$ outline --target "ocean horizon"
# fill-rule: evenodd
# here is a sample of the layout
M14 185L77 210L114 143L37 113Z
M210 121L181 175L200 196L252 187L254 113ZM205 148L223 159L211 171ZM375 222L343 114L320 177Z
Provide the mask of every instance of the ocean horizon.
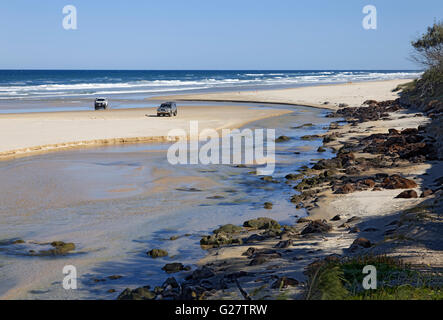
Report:
M202 91L271 89L323 84L400 79L415 78L421 75L421 70L11 70L0 70L0 100L27 100L76 97L90 97L102 95L107 95L123 97L127 96L142 95L146 97L167 93L193 92Z

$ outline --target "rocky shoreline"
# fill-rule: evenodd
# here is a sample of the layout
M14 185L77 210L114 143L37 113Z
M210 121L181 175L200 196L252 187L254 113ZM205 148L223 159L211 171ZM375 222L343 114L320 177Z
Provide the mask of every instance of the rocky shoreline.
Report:
M357 263L351 259L359 259L358 263L377 264L405 271L404 259L409 269L420 270L420 274L431 275L427 282L432 288L443 285L441 273L443 262L441 236L443 232L441 216L441 200L443 177L438 176L441 163L441 150L432 131L428 130L442 109L442 102L430 102L433 107L421 112L408 110L405 103L399 99L381 102L370 100L360 107L344 107L328 116L346 118L347 124L342 126L333 122L323 138L324 148L329 148L337 154L334 158L318 161L310 168L286 176L287 183L293 185L295 194L289 199L298 208L304 207L309 215L289 225L282 226L270 216L246 221L242 226L224 225L201 239L201 247L208 250L208 256L200 262L200 267L193 271L179 263L164 266L167 273L187 272L185 280L180 283L173 277L168 278L162 286L154 288L148 286L122 292L117 299L177 299L182 300L205 299L288 299L323 298L329 295L319 289L315 277L321 270L331 272L337 268ZM381 202L383 209L365 210L371 207L371 201ZM273 177L264 177L264 181L273 182ZM272 204L266 202L265 206L272 210Z

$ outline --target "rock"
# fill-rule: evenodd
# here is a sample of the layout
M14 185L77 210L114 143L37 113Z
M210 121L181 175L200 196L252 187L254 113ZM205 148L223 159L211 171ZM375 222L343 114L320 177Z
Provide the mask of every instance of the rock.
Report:
M346 194L353 193L355 190L355 188L353 184L348 183L343 186L338 188L335 192L337 194Z
M271 288L276 289L284 289L288 287L289 286L295 286L299 285L299 281L298 281L295 279L284 276L285 277L278 278L271 286Z
M312 220L305 218L301 217L303 218L299 218L297 221L298 224L303 223L308 223L312 221Z
M320 153L326 152L326 149L325 148L320 146L317 150L317 152L321 152Z
M284 177L288 180L298 180L303 178L305 176L302 174L289 174Z
M351 223L361 220L361 218L356 216L354 216L350 218L345 222L347 223Z
M260 242L266 240L266 237L262 236L263 235L254 234L250 236L243 241L246 243Z
M274 141L277 143L286 142L290 140L292 138L285 136L281 136L279 137Z
M250 263L249 262L249 266L254 266L263 264L267 262L268 262L268 258L265 256L259 256L257 257L252 259Z
M364 238L359 238L355 240L350 247L351 250L355 250L359 248L359 247L364 248L369 248L373 245L372 244L368 239Z
M280 229L281 227L279 223L271 218L262 217L260 218L249 220L244 222L243 226L246 227L256 229L262 229L260 230L267 229Z
M349 233L353 234L354 233L358 233L360 232L360 228L356 226L355 226L351 228L349 232Z
M425 198L432 195L433 193L434 192L430 189L425 189L422 193L420 197L421 198Z
M212 247L219 247L234 244L241 244L241 239L233 238L230 234L226 234L226 233L221 232L213 235L205 236L200 240L200 244L205 247L211 248Z
M304 140L315 140L320 138L320 136L318 135L307 135L303 136L299 139Z
M155 258L164 257L168 256L168 252L166 250L160 249L153 249L147 252L148 257L149 256L155 259Z
M407 189L416 188L417 184L413 181L400 176L401 175L392 175L392 176L385 178L382 183L382 187L386 189Z
M311 127L314 125L311 123L307 123L302 125L294 127L292 128L294 129L300 129L306 127Z
M107 279L113 280L117 280L123 277L120 275L112 275L107 277L109 278Z
M185 279L190 280L200 280L210 278L214 276L215 276L215 272L210 268L206 266L204 266L194 271L190 276Z
M15 240L11 243L14 244L21 244L25 243L25 241L21 239L16 239L18 240Z
M273 247L277 248L284 249L288 248L293 245L293 240L289 239L290 240L285 240L281 241L276 245Z
M262 177L261 180L267 182L274 183L278 183L278 181L273 179L273 177L271 176L264 176L266 177Z
M53 256L60 255L64 255L75 249L75 244L73 243L65 243L61 241L55 241L50 244L54 248L52 249L39 251L38 255L47 256L45 255Z
M264 204L264 208L270 210L273 208L273 204L270 202L265 202Z
M331 220L332 221L337 221L341 220L341 216L339 215L334 216Z
M154 300L156 296L157 295L153 292L149 290L149 286L147 287L143 287L132 290L128 288L123 291L118 297L117 300Z
M301 233L302 235L314 233L326 233L332 230L332 226L331 226L324 221L320 220L316 220L312 221L303 229Z
M375 181L371 179L366 179L362 181L362 183L370 188L373 188L375 185Z
M214 234L224 233L227 234L233 234L241 232L243 229L242 227L231 224L226 224L213 231Z
M406 190L408 191L404 191L394 198L400 198L407 199L414 198L418 198L418 195L416 191L412 190Z
M186 269L182 263L171 263L167 264L161 269L165 271L165 272L169 274L172 273L176 273L181 271L186 270Z
M179 285L177 281L174 277L170 277L165 280L166 281L162 284L162 288L165 288L170 287L176 289L174 288L179 288Z
M340 103L339 106L339 108L345 108L349 106L348 104L344 103Z

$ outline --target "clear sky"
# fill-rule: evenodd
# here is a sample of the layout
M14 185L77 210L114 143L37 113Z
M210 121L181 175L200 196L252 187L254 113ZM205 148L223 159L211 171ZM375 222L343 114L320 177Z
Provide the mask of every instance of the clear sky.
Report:
M418 69L408 58L410 50L410 41L422 33L436 20L443 18L443 0L435 0L265 0L130 0L122 1L88 0L12 0L0 2L0 69L199 69ZM376 5L378 15L377 30L366 30L362 28L363 7L369 4ZM78 29L68 31L62 28L63 6L73 4L77 9Z

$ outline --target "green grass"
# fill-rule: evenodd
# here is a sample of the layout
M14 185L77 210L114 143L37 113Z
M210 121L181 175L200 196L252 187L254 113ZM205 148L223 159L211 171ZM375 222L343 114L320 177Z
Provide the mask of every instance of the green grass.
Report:
M435 279L426 276L412 269L400 260L385 256L363 256L359 257L343 259L335 261L318 263L311 266L307 271L309 278L306 299L313 300L426 300L443 299L443 294L441 286L439 287L432 286ZM365 290L362 285L363 279L366 275L361 272L366 265L372 265L376 267L377 271L377 290Z

